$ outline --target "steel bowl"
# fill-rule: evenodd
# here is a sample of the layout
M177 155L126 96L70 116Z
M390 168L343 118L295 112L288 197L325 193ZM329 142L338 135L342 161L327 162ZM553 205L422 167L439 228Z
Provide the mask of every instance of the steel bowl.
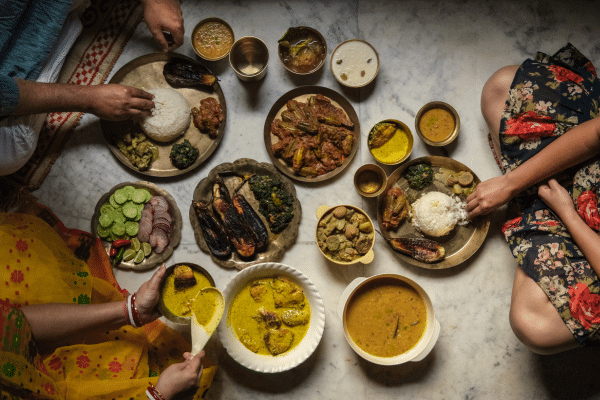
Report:
M240 80L249 82L261 80L266 75L269 58L269 52L265 42L256 37L247 36L239 39L232 46L229 56L230 63L233 69Z

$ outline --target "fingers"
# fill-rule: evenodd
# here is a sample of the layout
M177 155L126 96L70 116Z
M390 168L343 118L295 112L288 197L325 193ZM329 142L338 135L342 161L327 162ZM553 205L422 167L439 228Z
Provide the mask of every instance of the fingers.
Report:
M158 270L153 274L149 282L149 288L153 290L158 290L160 286L160 284L166 272L166 264L163 262L160 266Z

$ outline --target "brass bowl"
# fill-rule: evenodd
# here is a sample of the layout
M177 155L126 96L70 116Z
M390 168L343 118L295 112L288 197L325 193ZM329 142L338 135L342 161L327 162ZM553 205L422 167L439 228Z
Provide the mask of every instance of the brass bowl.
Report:
M366 137L368 142L369 138L375 127L377 125L381 123L390 123L396 125L400 129L404 131L408 139L408 146L406 152L403 156L398 159L391 162L384 161L377 157L373 152L371 146L368 146L371 153L376 160L381 163L387 165L396 165L401 163L408 159L412 151L414 142L412 131L408 127L407 125L400 121L393 119L386 119L374 125L372 129L369 131L369 135Z
M235 38L233 30L229 24L223 20L218 18L207 18L202 20L196 25L191 34L191 42L195 53L201 58L208 61L217 61L222 59L228 56L230 52L232 46L223 54L217 57L211 57L204 54L199 50L195 44L194 39L200 27L206 23L212 22L216 22L220 23L226 27L231 33L232 45L234 44Z
M375 243L375 227L371 219L366 212L357 207L349 205L339 205L332 207L322 205L316 210L316 215L318 219L315 230L315 236L319 250L326 259L334 263L341 265L352 265L358 263L368 264L372 262L374 258L373 248ZM373 227L373 239L368 250L365 254L350 261L344 261L335 259L323 251L318 244L319 223L327 216L332 213L334 209L341 206L352 209L356 212L364 215Z
M387 176L384 170L376 164L365 164L357 170L354 176L354 184L357 191L361 196L368 197L377 197L384 191L387 184Z
M378 74L380 62L377 51L368 42L358 39L352 39L340 43L333 51L330 60L330 68L335 78L341 85L352 88L360 88L366 86L372 82ZM365 75L362 75L362 71L365 71Z
M450 105L444 102L438 101L434 101L426 104L420 109L415 118L415 127L417 134L423 142L429 145L437 147L446 146L457 138L460 128L460 119L456 110ZM433 141L424 136L420 128L420 123L424 114L428 111L437 108L444 109L452 115L454 122L454 128L450 135L445 139L441 141Z
M310 70L305 72L300 72L287 65L284 61L286 53L285 47L280 43L278 45L278 52L279 58L282 64L286 70L294 74L299 75L308 75L313 73L317 71L324 65L327 54L327 45L325 40L321 33L314 29L309 27L303 26L291 28L289 29L303 30L313 34L320 41L323 46L323 53L317 65Z
M206 269L198 265L191 263L185 262L181 262L183 263L178 263L171 266L166 269L166 272L160 286L160 297L158 305L158 308L162 315L170 321L177 324L186 325L190 325L191 321L191 316L186 317L177 315L172 312L167 308L165 304L162 296L164 287L168 277L174 272L175 267L182 265L186 265L197 272L205 276L208 280L212 287L215 287L215 282L213 278ZM199 290L203 288L199 288Z

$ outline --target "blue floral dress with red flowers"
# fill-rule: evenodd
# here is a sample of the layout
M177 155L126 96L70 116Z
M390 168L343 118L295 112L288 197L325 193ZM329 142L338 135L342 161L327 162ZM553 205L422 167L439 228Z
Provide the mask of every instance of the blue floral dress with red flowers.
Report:
M518 167L568 130L599 115L600 95L600 81L591 62L569 43L552 56L539 52L534 60L526 60L519 68L512 84L502 117L500 129L501 157L501 167L505 173ZM522 193L509 203L509 215L513 216L503 225L502 230L513 254L521 268L536 281L552 302L579 344L600 346L600 280L558 217L539 197L535 186ZM599 198L600 194L600 155L592 159L565 171L555 177L571 194L579 215L596 231L600 230Z

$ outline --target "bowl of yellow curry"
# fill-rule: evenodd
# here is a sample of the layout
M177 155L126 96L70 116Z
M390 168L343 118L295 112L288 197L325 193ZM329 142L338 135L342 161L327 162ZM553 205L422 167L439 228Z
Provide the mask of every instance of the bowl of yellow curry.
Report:
M392 119L388 119L375 124L369 133L367 143L370 152L377 161L386 165L396 165L401 163L408 159L413 149L413 135L407 125L400 121Z
M338 314L342 320L346 339L352 349L360 356L366 360L379 365L396 365L411 361L421 361L429 354L438 339L440 331L440 324L435 318L432 304L426 292L414 281L404 276L393 274L382 274L366 278L358 278L351 282L341 296L338 310Z
M215 283L213 278L205 269L198 265L191 263L178 263L167 268L164 279L161 283L160 292L161 294L158 305L159 311L169 320L178 324L189 325L191 320L193 301L199 291L207 287L214 287Z
M218 328L218 334L223 345L232 358L245 367L258 372L267 373L275 373L285 371L295 367L307 359L317 347L323 334L325 317L324 306L320 293L308 278L299 271L287 265L276 263L264 263L251 266L240 271L228 284L223 291L226 305L224 315Z
M438 147L447 145L454 141L458 135L460 128L460 119L456 110L450 105L444 102L438 101L434 101L426 104L419 110L415 119L415 126L417 134L426 144Z

